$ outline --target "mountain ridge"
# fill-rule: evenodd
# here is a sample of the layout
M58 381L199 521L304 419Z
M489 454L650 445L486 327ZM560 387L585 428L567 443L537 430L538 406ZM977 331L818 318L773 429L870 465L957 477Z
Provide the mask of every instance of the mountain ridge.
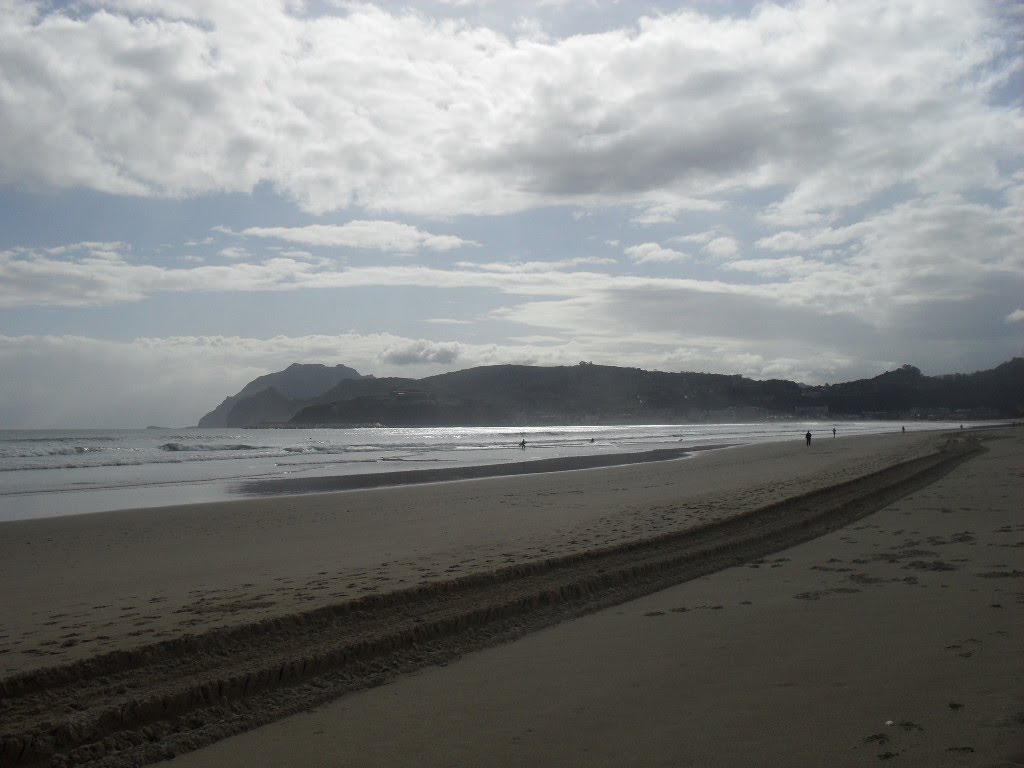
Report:
M582 363L572 366L491 365L471 368L420 378L362 376L348 366L335 366L342 375L325 389L310 396L293 396L294 389L282 391L280 384L299 363L279 372L259 377L202 419L199 426L211 426L210 417L217 413L226 426L451 426L553 424L672 423L790 418L1013 418L1024 415L1024 358L1015 358L994 368L969 374L926 376L910 364L872 378L825 385L807 385L781 379L753 380L740 375L657 371ZM315 381L324 386L332 377L317 373Z
M200 419L197 426L205 428L214 427L247 426L256 422L286 420L291 417L278 418L289 410L288 402L305 401L328 390L340 380L363 378L355 369L339 364L332 367L317 363L293 363L284 370L262 375L246 384L238 393L227 397L215 408ZM271 389L277 396L261 394ZM265 411L258 406L259 401L265 401ZM238 415L231 416L237 406L241 409ZM260 399L255 403L244 402L255 397Z

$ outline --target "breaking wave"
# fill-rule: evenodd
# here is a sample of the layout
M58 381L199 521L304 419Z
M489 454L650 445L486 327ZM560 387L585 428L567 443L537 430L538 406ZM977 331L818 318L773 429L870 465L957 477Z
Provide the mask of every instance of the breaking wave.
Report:
M171 452L189 452L212 451L254 451L263 450L267 447L243 444L194 444L175 442L169 442L159 446L160 450Z

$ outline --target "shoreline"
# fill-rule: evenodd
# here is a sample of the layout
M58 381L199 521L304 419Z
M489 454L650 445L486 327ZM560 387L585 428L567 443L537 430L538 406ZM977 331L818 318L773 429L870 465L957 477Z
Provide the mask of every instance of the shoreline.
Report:
M597 467L646 460L643 454L657 451L689 453L721 447L796 439L793 434L778 432L778 425L765 425L769 432L758 432L755 424L718 425L707 434L691 431L692 425L678 425L684 433L667 435L668 426L650 425L651 434L643 433L644 425L632 425L624 443L614 435L600 436L596 445L564 441L566 435L557 435L550 444L540 437L522 452L516 444L499 449L468 436L471 450L457 450L459 441L445 443L433 454L428 442L413 442L406 452L384 440L379 446L346 445L345 440L313 434L296 443L280 443L270 436L249 446L243 438L217 437L207 446L201 433L180 439L198 441L202 453L166 461L151 437L110 435L111 443L88 444L96 435L65 436L51 446L5 446L17 457L24 451L37 450L50 457L45 466L0 469L5 488L0 495L0 521L34 519L120 510L210 503L280 494L314 493L412 483ZM59 458L71 449L64 442L81 438L85 443L74 448L88 457L87 462L61 466ZM956 430L957 423L910 424L909 433ZM103 456L117 456L122 450L142 463L103 463ZM841 433L841 439L869 434L889 434L893 424L884 431ZM256 454L234 456L232 452L243 448ZM875 430L880 425L872 422L863 428ZM828 429L815 437L828 437Z
M279 496L324 493L444 482L595 469L686 458L697 452L735 447L736 444L713 444L688 447L540 459L512 462L426 469L418 469L362 474L317 476L297 478L273 478L245 481L239 484L239 493L248 496Z
M330 475L295 478L268 478L238 483L239 492L246 496L279 496L338 492L342 491L501 477L594 469L688 458L702 452L765 444L758 442L698 444L679 448L664 448L609 454L595 454L466 466L407 470L361 474ZM973 427L963 430L962 434L970 434L976 431L1008 428L1018 424L1008 422ZM827 432L817 437L819 441L830 439ZM868 434L851 437L869 437L878 435ZM932 433L943 433L940 428ZM843 436L844 441L852 436ZM945 434L956 435L950 431Z
M535 586L513 601L529 609L565 603L575 615L574 594L602 599L615 552L624 556L623 585L642 583L637 558L665 542L672 553L666 563L690 562L677 548L711 532L736 530L762 550L741 550L728 543L728 557L756 558L785 545L745 520L769 520L775 509L788 521L805 499L816 516L825 497L859 486L877 506L896 469L940 460L947 439L955 452L976 442L976 436L930 433L823 440L813 448L791 443L736 446L726 451L705 451L690 458L611 466L587 472L540 473L304 495L265 497L218 504L116 512L0 524L0 576L10 587L6 634L0 637L0 690L45 689L69 674L93 692L36 691L54 706L80 697L84 712L123 675L140 674L119 706L184 708L180 714L226 695L242 707L248 687L266 687L270 674L295 681L362 657L381 658L363 634L357 650L301 649L294 643L344 637L337 629L321 633L308 623L340 615L344 628L371 610L382 610L382 626L389 626L428 596L437 594L445 607L466 588L508 588L524 579L546 579L562 568L594 567L593 586ZM425 619L411 635L415 649L431 638L429 626L447 626L465 641L479 621L511 616L514 635L527 627L519 608L507 615L510 597L483 597L468 597L466 618ZM215 653L210 680L195 671L171 673L162 685L174 683L184 698L163 688L154 705L144 703L148 664L166 654L202 657L202 647ZM248 670L263 669L262 678L231 675L223 658L246 658L254 653ZM256 707L250 727L286 707ZM294 697L304 685L274 685L273 694ZM683 579L669 563L659 589ZM175 740L161 736L154 743L176 751ZM16 711L0 710L4 732ZM410 669L396 661L386 678ZM819 534L798 523L802 539ZM230 637L243 644L227 653ZM616 592L615 603L635 594ZM491 624L482 637L497 638Z
M136 503L120 503L108 508L23 514L17 517L0 517L0 524L19 521L181 506L183 502L170 500L175 496L193 496L185 505L215 504L261 497L267 498L382 488L477 479L601 468L684 458L701 451L732 447L736 444L710 444L678 448L656 449L610 454L587 454L575 456L447 467L288 477L271 477L248 480L241 478L201 481L185 480L136 486L125 485L95 486L41 491L37 490L15 491L0 498L22 499L28 497L52 504L62 509L76 501L81 505L83 498L114 498L119 495L135 495ZM144 497L157 497L150 503L140 502Z

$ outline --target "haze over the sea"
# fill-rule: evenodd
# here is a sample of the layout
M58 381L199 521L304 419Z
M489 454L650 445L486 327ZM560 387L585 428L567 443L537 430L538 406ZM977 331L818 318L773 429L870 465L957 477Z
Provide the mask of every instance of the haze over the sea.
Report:
M485 364L573 365L580 361L672 371L704 371L819 384L867 378L909 362L927 375L984 370L1024 353L1024 116L1021 109L1024 14L1021 4L995 0L742 2L409 0L403 4L211 0L88 0L74 4L9 0L0 21L0 428L187 426L254 378L296 362L350 365L364 375L417 377Z

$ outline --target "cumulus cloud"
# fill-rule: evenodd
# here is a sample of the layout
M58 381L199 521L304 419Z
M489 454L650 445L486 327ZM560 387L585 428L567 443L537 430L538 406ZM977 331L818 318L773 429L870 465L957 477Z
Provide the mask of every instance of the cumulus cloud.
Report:
M331 13L303 14L285 0L256 4L149 1L56 5L18 3L0 19L0 48L4 54L0 109L0 181L25 188L84 187L114 194L173 197L249 191L265 182L313 213L354 208L436 216L509 212L540 205L634 205L638 224L664 223L684 211L713 209L738 192L777 188L785 196L773 202L775 222L797 222L855 206L899 184L930 194L998 186L1024 127L1019 110L994 104L992 96L1015 71L1019 24L997 4L958 0L920 5L873 0L758 5L749 17L719 17L681 9L597 34L518 39L466 22L354 3Z
M1008 314L1005 319L1007 323L1013 323L1024 322L1024 308L1018 308Z
M739 252L739 242L732 237L720 236L709 241L702 250L715 258L726 259L733 257Z

